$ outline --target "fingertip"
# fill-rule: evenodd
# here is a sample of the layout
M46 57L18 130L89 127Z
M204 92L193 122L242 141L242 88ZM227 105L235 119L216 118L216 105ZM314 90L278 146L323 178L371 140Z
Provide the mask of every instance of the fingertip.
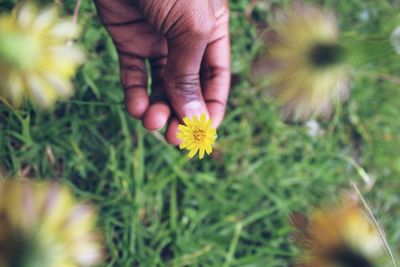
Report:
M167 104L162 102L158 102L151 105L150 106L145 113L143 117L143 121L142 121L144 128L145 128L150 131L156 131L161 129L166 123L169 117L171 112L170 109Z
M187 117L191 118L193 116L199 117L203 114L204 114L208 117L210 117L206 106L204 102L199 100L200 101L194 100L196 101L191 101L186 103L182 105L182 112L178 112L181 114L181 119L185 118L183 117Z
M179 122L176 118L172 118L169 123L167 130L165 134L165 137L168 143L169 143L172 145L178 146L181 142L176 136L176 135L178 131Z
M143 89L130 89L125 91L125 103L128 113L133 117L137 119L143 118L142 117L146 111L149 105L149 98L147 92Z

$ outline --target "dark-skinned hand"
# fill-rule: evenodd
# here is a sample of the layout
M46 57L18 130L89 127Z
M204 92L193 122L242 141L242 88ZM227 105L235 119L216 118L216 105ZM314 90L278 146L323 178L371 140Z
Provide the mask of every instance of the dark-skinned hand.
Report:
M100 18L113 40L119 55L121 83L125 91L125 101L128 112L134 117L141 120L145 128L151 131L158 130L168 123L165 138L170 143L176 145L180 142L176 137L177 128L180 121L186 116L190 117L194 115L207 114L213 121L214 127L218 127L223 119L230 86L230 53L229 30L229 10L227 0L95 0L96 5ZM150 95L148 92L148 77L151 77ZM149 61L150 73L147 72L145 61Z

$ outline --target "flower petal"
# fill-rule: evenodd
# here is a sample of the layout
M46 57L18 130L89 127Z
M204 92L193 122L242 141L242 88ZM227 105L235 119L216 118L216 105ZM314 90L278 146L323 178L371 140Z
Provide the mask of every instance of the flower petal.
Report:
M189 154L188 155L189 158L193 158L199 149L198 147L195 148L190 150Z
M192 124L190 119L188 117L184 117L183 120L186 126L190 126Z
M40 11L32 26L36 31L43 31L50 27L55 20L56 22L57 16L57 11L55 7L49 7Z
M199 159L203 159L204 158L205 150L204 148L200 148L199 151Z
M79 27L75 23L70 20L65 20L60 22L53 26L50 32L51 36L60 40L67 41L70 39L76 38L79 34Z
M209 155L212 153L212 146L209 144L207 144L205 148L206 153Z
M203 126L205 125L206 121L206 115L205 114L201 114L200 117L200 125Z
M31 26L33 24L35 16L37 12L37 8L32 4L28 2L20 6L16 14L18 24L24 28Z

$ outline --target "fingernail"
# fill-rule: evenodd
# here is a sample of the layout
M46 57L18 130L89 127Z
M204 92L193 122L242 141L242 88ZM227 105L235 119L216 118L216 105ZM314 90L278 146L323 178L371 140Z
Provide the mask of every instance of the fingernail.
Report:
M207 110L204 110L203 105L198 101L192 101L183 105L182 109L185 116L189 117L190 118L193 116L200 116L200 115L205 113L208 118L209 116Z

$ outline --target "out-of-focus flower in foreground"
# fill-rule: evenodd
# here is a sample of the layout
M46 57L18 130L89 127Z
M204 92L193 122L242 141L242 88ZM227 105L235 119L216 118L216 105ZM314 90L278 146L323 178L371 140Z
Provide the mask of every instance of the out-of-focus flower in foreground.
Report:
M22 105L24 98L28 98L37 108L51 108L57 100L69 98L73 92L73 86L70 79L75 75L77 68L84 60L84 54L78 47L68 41L78 36L78 26L70 20L61 20L55 7L50 7L40 10L30 2L18 6L11 14L0 14L0 97L14 106Z
M100 235L94 231L96 217L92 208L85 204L76 203L72 194L68 189L57 184L37 183L30 181L20 181L0 180L0 267L71 267L92 266L102 259L102 247Z
M205 153L210 155L212 151L212 145L214 144L217 137L216 133L216 129L212 128L212 123L211 119L207 119L205 114L200 115L200 119L194 116L190 120L187 116L183 120L185 124L178 127L179 130L177 134L177 138L181 140L180 149L186 149L190 151L188 155L192 159L198 151L199 153L199 158L203 159Z
M344 62L344 50L339 42L339 30L334 15L326 11L315 8L296 0L291 9L278 13L276 21L272 26L274 30L273 35L267 42L268 53L267 57L272 67L270 74L271 80L271 93L283 107L283 113L286 117L298 120L306 119L315 114L329 115L333 99L339 99L346 95L348 87L346 72L348 71Z
M364 211L357 203L350 201L339 206L314 212L309 219L298 214L292 215L292 222L297 229L294 235L296 241L301 249L301 255L295 266L308 267L354 267L358 266L366 267L381 266L378 262L384 254L384 246L378 231L373 223Z

